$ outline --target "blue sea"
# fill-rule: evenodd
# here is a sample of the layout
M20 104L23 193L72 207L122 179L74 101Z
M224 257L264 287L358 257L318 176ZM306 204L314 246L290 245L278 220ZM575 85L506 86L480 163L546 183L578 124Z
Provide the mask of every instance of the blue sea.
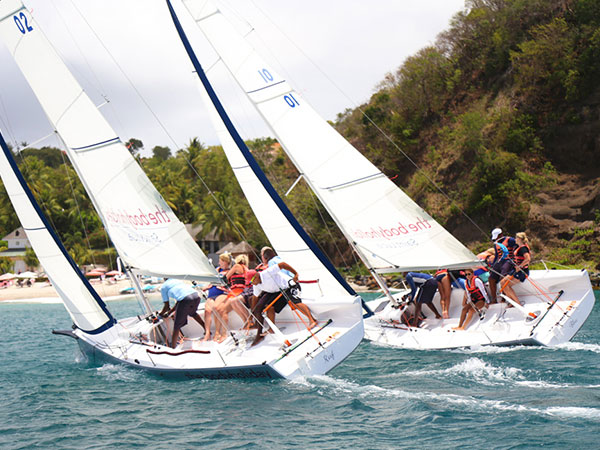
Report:
M520 449L541 447L563 449L599 448L600 442L600 308L597 304L585 325L572 342L557 348L516 347L453 351L414 351L393 349L364 341L352 355L328 375L294 381L175 381L162 379L125 367L112 365L90 366L80 355L74 340L49 333L54 328L68 328L71 322L61 304L5 303L0 304L2 327L0 331L0 449L50 448L71 449L141 448L146 449L180 449L347 449L452 448ZM109 308L119 317L138 313L136 300L110 301Z

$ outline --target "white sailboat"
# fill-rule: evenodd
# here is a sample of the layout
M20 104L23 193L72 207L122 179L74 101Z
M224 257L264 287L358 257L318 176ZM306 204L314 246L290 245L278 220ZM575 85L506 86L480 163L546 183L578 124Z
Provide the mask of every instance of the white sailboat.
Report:
M534 270L527 281L518 285L514 292L526 303L524 308L506 309L505 304L492 304L485 316L464 331L451 330L458 324L464 290L454 290L451 297L450 319L442 320L427 318L420 327L408 327L391 320L399 317L400 299L407 291L391 295L381 275L387 273L475 267L482 264L473 254L413 201L315 112L292 86L264 61L211 0L181 0L184 5L231 75L272 131L304 179L320 200L386 295L367 304L375 314L365 319L365 335L367 339L395 346L420 349L433 349L485 345L555 345L570 340L584 323L592 309L595 301L589 276L585 270Z
M119 362L165 376L196 378L285 378L326 373L342 361L361 341L364 333L360 299L345 283L324 255L311 256L314 245L264 179L253 187L258 193L262 207L279 212L282 220L295 230L293 250L305 255L303 259L289 260L301 274L307 273L319 279L316 290L302 296L320 323L311 331L298 324L293 312L286 307L278 317L278 321L290 323L285 329L281 328L255 346L250 345L243 330L231 331L232 337L219 344L201 341L205 331L196 323L191 321L181 329L186 339L174 349L165 346L161 333L166 335L173 321L156 317L138 285L138 294L146 303L146 315L116 320L104 303L76 266L49 225L20 172L4 140L1 137L0 173L12 203L38 257L73 320L73 330L60 332L76 339L82 351L95 361ZM215 270L123 144L68 70L29 12L20 0L3 0L0 4L0 36L30 85L64 145L67 154L91 199L127 271L135 283L139 274L220 283ZM254 162L253 171L246 173L247 178L261 178Z

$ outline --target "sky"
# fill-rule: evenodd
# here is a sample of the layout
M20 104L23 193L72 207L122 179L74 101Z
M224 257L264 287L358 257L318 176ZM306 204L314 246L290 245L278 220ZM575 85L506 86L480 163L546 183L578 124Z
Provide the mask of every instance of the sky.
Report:
M184 147L193 137L209 145L219 144L198 94L197 79L176 33L163 0L24 0L36 21L88 94L123 140L134 137L143 141L146 156L155 145L167 146L173 150ZM437 35L447 28L453 15L464 8L464 0L235 0L218 0L220 8L249 39L266 60L296 88L326 120L334 120L337 114L366 102L386 75L400 67L404 60L425 46L433 44ZM43 138L52 134L52 128L5 46L0 42L0 128L7 142L60 146L55 137ZM204 67L211 67L208 75L242 135L246 139L271 135L244 97L178 0L172 2Z

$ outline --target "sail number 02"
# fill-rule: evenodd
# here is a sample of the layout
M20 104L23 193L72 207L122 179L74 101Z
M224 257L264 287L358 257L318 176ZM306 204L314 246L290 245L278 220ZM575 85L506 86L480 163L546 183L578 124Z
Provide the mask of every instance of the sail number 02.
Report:
M27 16L22 12L17 16L17 15L14 16L14 20L17 27L22 34L33 31L33 27L30 26L28 22Z
M264 68L262 69L257 71L265 83L269 83L273 81L274 79L273 75L266 69ZM299 105L299 103L292 94L288 94L283 97L285 101L289 106L293 108Z

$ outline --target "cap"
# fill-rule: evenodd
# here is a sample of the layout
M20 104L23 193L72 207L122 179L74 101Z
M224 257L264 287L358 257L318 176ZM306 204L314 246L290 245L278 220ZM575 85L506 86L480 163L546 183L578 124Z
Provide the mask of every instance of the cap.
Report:
M491 238L493 241L497 239L500 234L502 234L502 229L500 228L495 228L491 233Z

